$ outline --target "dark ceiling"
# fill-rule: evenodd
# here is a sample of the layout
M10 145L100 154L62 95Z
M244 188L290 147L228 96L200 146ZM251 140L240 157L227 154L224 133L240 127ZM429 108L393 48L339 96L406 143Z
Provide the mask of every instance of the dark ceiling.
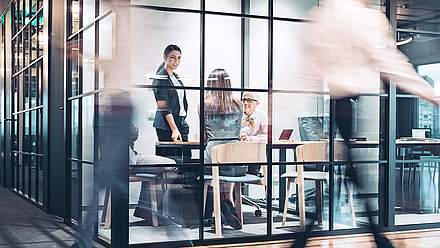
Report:
M419 30L436 32L440 32L440 0L397 0L397 12L398 28Z

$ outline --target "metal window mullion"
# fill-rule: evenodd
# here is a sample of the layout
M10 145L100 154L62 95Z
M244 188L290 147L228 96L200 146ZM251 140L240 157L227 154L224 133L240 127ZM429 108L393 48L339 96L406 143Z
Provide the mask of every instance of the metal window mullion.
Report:
M329 165L329 231L333 231L334 229L334 224L335 220L334 211L335 211L334 206L334 186L335 188L334 179L334 164ZM337 131L335 120L335 102L334 100L330 100L330 128L330 138L329 136L330 149L329 154L330 162L334 163L334 141Z
M20 138L18 151L23 151L24 145L25 126L25 122L24 113L19 113L21 114L17 115L19 120L19 126L22 125L19 128L21 132L21 135L19 135ZM18 109L24 110L25 108L25 100L24 93L25 89L24 78L24 73L23 73L18 76L20 84L19 96L19 100L21 104L20 108ZM25 172L24 165L24 160L25 160L23 155L19 155L19 157L21 156L20 162L21 166L21 170L22 176L21 174L22 184L21 186L22 190L22 194L24 194L25 188L25 175L24 170Z
M99 142L99 124L98 122L99 118L93 118L94 142L94 167L93 165L94 171L94 175L98 175L98 171L99 167L97 166L99 161L99 155L98 157L99 152L98 148ZM99 60L99 29L100 23L96 21L95 25L94 42L95 42L94 47L95 51L94 52L94 61ZM99 87L99 68L98 63L94 63L94 88L96 91ZM93 184L94 190L94 198L96 201L91 203L96 205L98 210L99 203L98 199L99 195L99 191L102 185L96 185L96 181L95 179ZM99 93L94 94L94 116L99 116L99 108L100 104L99 99ZM99 1L95 1L95 17L99 15ZM94 226L94 236L97 237L98 233L98 228L99 224L98 220ZM99 219L99 215L97 210L97 216L94 216L94 218ZM96 178L96 176L93 177Z
M205 128L204 117L204 105L205 91L204 87L205 69L205 49L206 23L205 4L205 0L200 0L201 7L200 20L200 87L199 102L200 109L199 124L200 128L199 133L199 152L200 156L199 175L200 179L199 184L199 190L204 189L204 152L204 132ZM204 240L204 226L203 222L204 216L203 208L199 208L199 240ZM204 197L203 192L199 196L199 206L204 206Z
M66 161L65 161L67 166L66 173L66 178L67 182L65 196L66 194L65 203L65 220L72 224L72 166L73 162L68 159L72 157L72 103L68 99L72 92L71 86L72 82L72 71L71 46L67 46L67 41L66 37L71 33L72 29L72 17L70 9L72 5L70 0L65 2L66 15L64 21L66 27L64 41L65 46L64 51L65 78L64 99L64 129Z
M388 113L387 120L388 118L388 134L386 137L388 159L388 168L384 170L385 172L384 178L385 178L384 186L382 188L384 191L385 202L385 207L384 226L389 227L394 230L395 226L395 186L396 146L395 142L396 136L396 128L397 124L396 115L396 86L389 83ZM397 6L397 0L386 0L386 14L389 19L391 27L391 35L393 38L396 37L397 20L396 16ZM389 78L386 80L390 80ZM380 215L379 218L380 221Z
M268 13L269 17L268 24L268 111L268 146L269 148L267 154L267 165L268 169L267 188L267 235L272 236L273 221L272 220L272 182L273 171L272 164L272 144L273 110L272 112L273 106L273 37L274 39L273 32L274 25L273 14L273 9L274 5L273 0L268 0Z

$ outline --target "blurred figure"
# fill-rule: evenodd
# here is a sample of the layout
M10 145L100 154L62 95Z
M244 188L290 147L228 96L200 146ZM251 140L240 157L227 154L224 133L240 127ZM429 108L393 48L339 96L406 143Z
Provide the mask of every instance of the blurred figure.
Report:
M335 101L336 111L336 123L348 149L348 160L345 173L346 179L359 189L363 186L352 163L350 138L352 137L352 104L361 93L369 92L376 82L370 78L371 74L379 71L385 75L390 77L390 81L399 87L436 104L434 100L434 91L431 85L422 79L416 72L405 56L395 48L395 43L389 34L390 27L387 19L380 11L370 9L365 5L367 0L325 0L322 5L311 12L311 19L318 21L310 25L305 35L306 45L305 64L305 74L296 82L303 83L305 87L315 87L322 90L322 81L327 82L331 97ZM365 205L368 214L370 225L377 247L394 247L387 238L379 233L378 227L373 223L370 208L367 201ZM310 234L313 223L307 227L306 232L296 240L292 247L305 247L307 239Z
M234 97L231 91L207 90L205 101L205 114L204 118L207 140L204 159L205 164L212 164L211 151L212 147L222 144L236 142L240 141L241 120L243 113L243 107L239 100ZM237 215L235 207L233 205L233 189L234 183L223 183L220 185L221 199L221 211L229 225L236 229L242 229L242 224ZM208 77L207 87L224 88L231 88L231 83L228 73L223 69L214 69ZM242 176L246 174L247 166L220 166L219 170L220 176ZM205 174L212 174L211 166L205 166Z
M250 141L267 142L267 117L265 113L257 108L260 103L260 98L257 92L245 92L242 97L242 102L244 106L244 112L242 120L242 127L240 137L241 141ZM262 165L249 165L248 168L247 174L257 175Z
M118 80L112 73L106 72L104 78L104 89L99 102L99 114L94 118L98 118L97 125L95 130L98 134L99 160L97 172L94 176L94 191L99 192L107 187L111 188L113 198L111 201L112 211L120 213L129 212L124 208L123 199L128 200L128 155L130 125L132 117L132 108L129 93L126 89L120 88L114 83ZM92 192L92 198L89 210L88 210L82 223L82 231L76 242L72 247L93 247L92 243L93 227L97 224L98 206L96 197L98 194Z

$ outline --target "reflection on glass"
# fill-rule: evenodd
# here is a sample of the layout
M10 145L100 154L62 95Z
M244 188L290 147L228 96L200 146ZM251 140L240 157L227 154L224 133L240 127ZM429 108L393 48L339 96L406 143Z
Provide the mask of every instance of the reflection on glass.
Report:
M18 71L18 40L17 38L13 40L12 41L12 49L11 53L13 57L13 69L12 67L13 72L11 73L14 73Z
M79 1L72 1L71 4L71 9L70 7L71 15L71 30L70 34L72 34L78 31L79 29L79 12L80 10Z
M236 13L240 13L241 11L241 1L233 0L207 0L205 4L206 4L206 10L212 11L227 12Z
M29 152L29 143L30 139L29 132L29 112L25 112L24 115L24 132L23 141L23 146L22 151L27 152ZM27 163L24 164L28 165Z
M47 37L45 37L43 32L44 22L43 13L40 13L38 17L38 56L44 55L43 54L44 50L44 46L45 46L47 41Z
M38 120L36 119L37 117L37 111L33 110L35 111L31 111L31 119L30 136L30 148L31 146L30 152L35 153L37 152L37 124Z
M29 162L30 164L30 185L31 189L30 196L32 200L36 201L37 182L36 160L37 158L34 156L30 156Z
M37 71L38 78L38 82L37 99L38 105L42 105L43 103L42 93L43 77L43 60L41 60L37 65L38 73Z
M22 168L23 166L22 173L23 179L22 192L25 196L29 197L30 192L29 191L29 183L30 185L29 176L30 171L29 164L29 156L27 155L23 155L23 159Z
M28 36L29 38L29 35L30 25L23 30L24 48L24 62L23 66L27 66L29 64L30 56L29 45L30 45L29 41L30 43Z
M29 7L30 2L29 0L25 0L24 3L25 4L24 9L24 16L25 18L24 23L25 25L28 24L30 17L30 5Z
M79 186L80 182L79 175L79 168L78 163L74 162L70 162L71 166L71 218L76 221L79 222L78 216L79 208L78 209L79 202L79 194L80 190Z
M95 88L94 62L95 46L95 30L94 26L87 29L83 32L82 53L82 89L82 93L86 93L94 90Z
M200 1L196 0L175 1L168 0L164 1L152 0L130 0L130 4L133 6L138 5L150 5L154 6L173 7L185 8L194 9L200 9Z
M241 48L240 44L241 38L241 18L219 16L211 15L206 15L206 43L205 47L206 51L205 68L205 75L208 76L211 71L217 68L225 69L228 73L232 84L232 88L239 88L241 84Z
M37 5L37 0L31 0L31 17L34 16L37 11L39 7Z
M30 71L30 81L31 89L30 104L30 108L36 107L37 105L37 94L38 86L37 69L37 65L35 64L31 66Z
M82 2L82 6L83 5L81 9L83 10L83 20L82 25L84 26L86 25L95 19L95 0L83 0Z
M76 99L71 101L71 119L71 143L72 141L71 148L71 154L72 158L76 158L80 159L80 152L81 150L79 149L80 145L79 126L79 108L78 99Z
M130 80L136 84L151 84L159 66L163 61L163 55L165 47L170 44L176 44L181 50L181 63L176 71L185 86L200 86L200 82L199 78L200 72L200 24L200 18L199 14L161 12L145 9L131 8L131 16L132 20L137 20L131 22L131 29L137 32L130 32L130 51L132 54L130 57L131 68L130 69ZM150 49L144 49L147 45Z
M79 82L80 84L79 77L79 62L78 64L79 55L78 40L74 39L75 40L70 41L70 60L71 66L70 64L71 74L71 92L72 96L74 96L80 93L79 90Z
M289 0L274 0L274 15L278 17L299 18L304 18L307 16L307 12L314 6L318 6L318 0L297 0L293 1Z
M399 150L403 162L396 164L396 188L395 197L396 201L395 210L395 221L396 225L420 224L438 222L440 219L440 178L438 165L440 161L439 152L440 150L438 145L426 145L422 146L401 146ZM420 162L404 162L410 159L416 159Z
M82 98L82 106L81 110L82 118L82 123L80 123L82 130L82 160L89 161L94 161L94 131L93 127L94 115L94 95Z
M303 40L302 33L307 24L278 21L274 21L274 42L273 75L273 82L274 88L281 89L293 89L302 90L311 88L302 85L298 85L297 80L294 78L300 73L300 69L303 61Z
M249 4L250 5L245 7L245 12L246 14L261 15L268 15L268 1L266 0L254 0L252 1L244 1L244 2Z
M16 17L18 20L18 28L17 33L23 26L23 0L19 0L15 2L18 6L18 12L16 16Z
M89 210L92 205L94 192L94 165L92 164L87 164L83 163L78 165L81 166L81 167L79 171L82 174L79 174L81 184L78 186L81 187L81 195L78 197L81 197L81 206L80 204L81 209L81 213L82 219L85 219L87 214Z
M246 32L248 41L249 48L248 53L245 57L248 58L249 66L248 70L245 69L245 88L258 88L267 89L268 85L267 81L268 77L268 53L263 51L268 51L268 34L267 30L268 26L266 20L250 20L246 19L246 25L249 29L249 32ZM249 83L246 85L247 81Z
M14 29L13 31L15 35L19 30L21 28L19 27L20 23L19 14L19 0L18 0L13 4L14 16L13 14L14 20Z
M18 70L20 70L23 66L23 48L22 37L22 33L18 35L18 42L17 59L16 57L18 64Z
M30 85L29 70L25 70L23 73L24 83L24 88L23 86L24 94L24 109L28 109L30 105L30 94L29 96Z
M99 22L100 27L99 32L99 56L100 60L111 60L113 55L112 52L113 45L112 28L113 15L109 15L103 19Z

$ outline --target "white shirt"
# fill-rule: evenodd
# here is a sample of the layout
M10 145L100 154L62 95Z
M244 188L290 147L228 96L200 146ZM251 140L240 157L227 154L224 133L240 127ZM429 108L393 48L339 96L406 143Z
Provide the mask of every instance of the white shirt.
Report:
M244 113L243 113L241 134L242 133L243 133L247 135L251 138L252 141L258 141L265 142L267 139L267 117L265 113L261 111L256 110L248 117L255 123L255 127L253 129L250 125L250 121L245 121L248 116Z
M184 94L185 94L183 89L176 89L176 90L178 94L180 109L180 110L179 116L186 116L186 112L184 106ZM177 78L173 75L170 77L172 81L174 86L180 87L182 86L179 82Z
M380 11L367 8L365 5L355 0L326 0L323 7L312 11L312 19L318 21L310 25L305 35L306 43L305 72L304 77L297 80L308 85L314 84L314 89L323 90L322 81L327 81L331 97L340 98L357 95L361 93L379 93L378 82L370 77L379 71L390 77L392 83L409 92L429 100L434 99L434 91L431 85L416 73L413 67L402 53L395 48L395 43L389 34L390 26L388 20Z

